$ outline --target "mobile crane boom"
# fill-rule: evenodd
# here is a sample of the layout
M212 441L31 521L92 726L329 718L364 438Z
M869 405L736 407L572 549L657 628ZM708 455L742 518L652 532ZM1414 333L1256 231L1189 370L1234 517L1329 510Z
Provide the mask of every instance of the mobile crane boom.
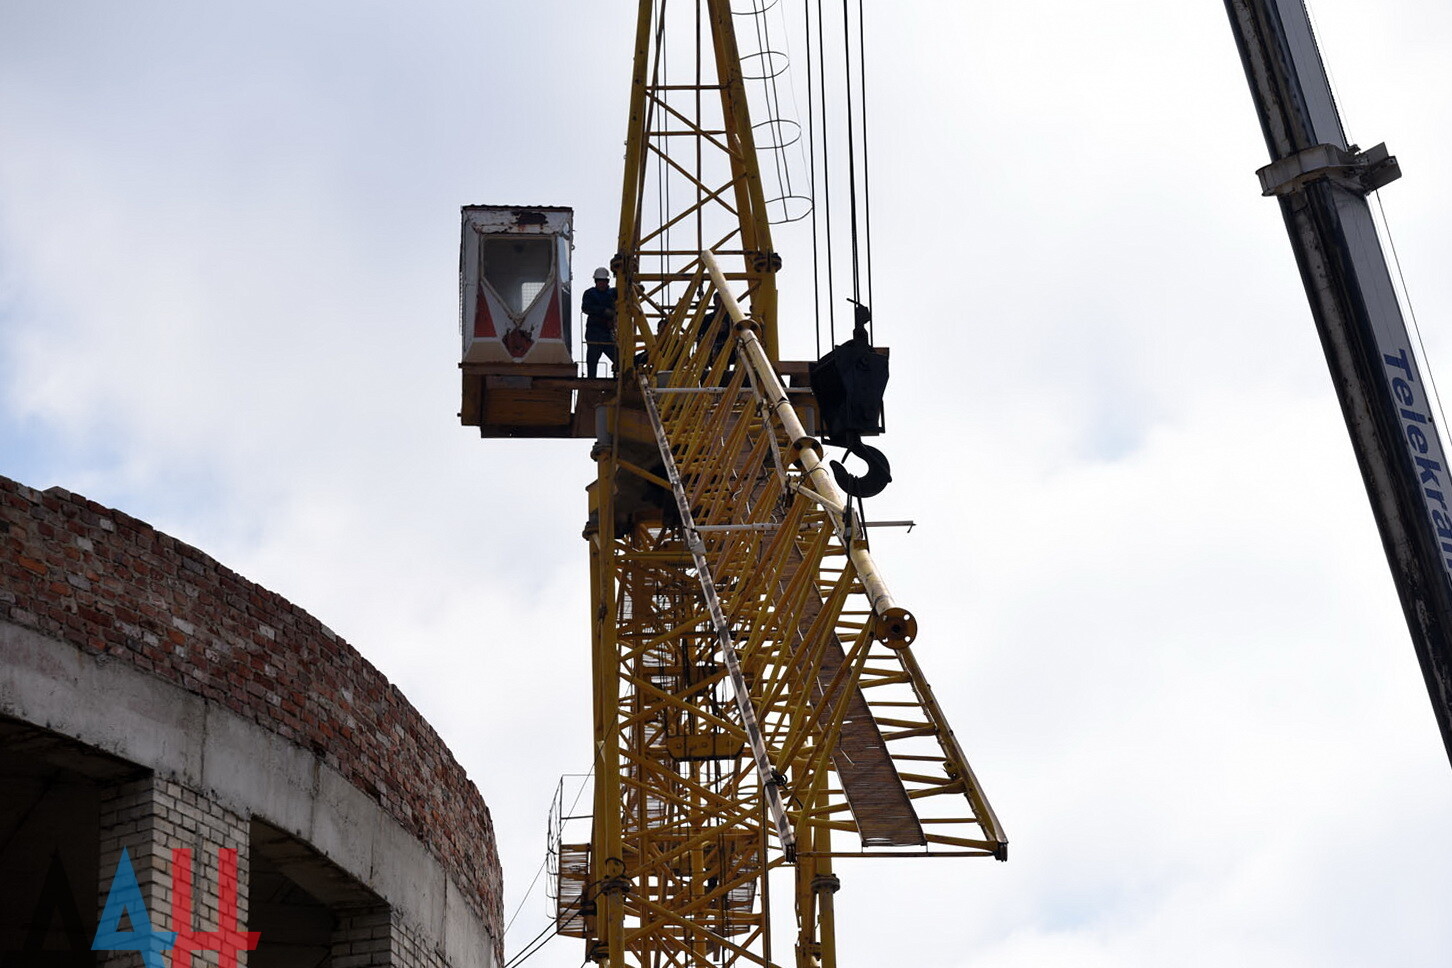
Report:
M1367 194L1400 176L1396 161L1381 144L1362 152L1347 141L1302 0L1225 0L1272 163L1259 171L1264 194L1278 199L1446 750L1452 759L1452 641L1452 483L1425 381L1419 369L1367 200Z

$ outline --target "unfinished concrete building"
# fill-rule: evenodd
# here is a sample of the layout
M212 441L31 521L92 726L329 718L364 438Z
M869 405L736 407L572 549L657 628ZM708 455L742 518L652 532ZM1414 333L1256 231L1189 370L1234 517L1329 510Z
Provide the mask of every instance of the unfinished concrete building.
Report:
M489 815L482 798L438 736L396 688L352 648L309 614L145 523L57 488L41 492L0 477L0 968L185 968L190 964L250 968L493 968L502 963L500 874ZM106 903L120 904L124 850L139 890L122 919ZM120 932L113 948L97 942L108 911ZM144 953L145 932L160 940Z

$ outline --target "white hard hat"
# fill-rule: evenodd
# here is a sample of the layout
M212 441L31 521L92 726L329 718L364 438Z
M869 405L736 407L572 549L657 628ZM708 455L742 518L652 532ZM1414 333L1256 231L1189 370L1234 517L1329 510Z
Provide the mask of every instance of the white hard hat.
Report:
M608 269L604 267L600 267L595 270L593 275L594 279L601 280L601 279L608 280L610 275Z

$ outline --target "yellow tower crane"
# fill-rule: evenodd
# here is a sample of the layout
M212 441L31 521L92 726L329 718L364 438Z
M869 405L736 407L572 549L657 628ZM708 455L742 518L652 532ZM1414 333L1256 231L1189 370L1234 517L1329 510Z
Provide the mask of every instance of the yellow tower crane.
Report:
M585 939L589 958L609 968L752 965L836 966L834 907L839 857L1006 857L1007 840L913 653L917 622L891 593L869 550L867 530L823 463L806 364L778 360L777 269L730 0L686 4L640 0L615 273L618 363L611 380L579 379L568 359L568 209L497 209L494 221L465 209L463 420L486 436L593 436L596 474L588 489L594 730L593 820L589 841L556 844L557 931ZM792 885L795 937L773 938L771 886Z

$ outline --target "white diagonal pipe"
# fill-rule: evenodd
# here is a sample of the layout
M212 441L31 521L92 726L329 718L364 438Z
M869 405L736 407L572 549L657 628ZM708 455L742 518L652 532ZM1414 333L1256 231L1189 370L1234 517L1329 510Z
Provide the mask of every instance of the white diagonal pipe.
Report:
M917 634L916 619L905 609L896 605L870 554L864 545L851 534L847 526L848 498L840 493L822 457L823 449L819 441L806 433L781 381L757 334L757 324L746 317L734 295L729 291L725 277L711 252L701 252L701 258L735 326L739 357L747 366L753 378L752 383L760 399L779 422L791 444L794 462L801 467L808 485L806 492L826 508L839 538L843 541L877 618L875 633L885 644L900 648L910 643Z

